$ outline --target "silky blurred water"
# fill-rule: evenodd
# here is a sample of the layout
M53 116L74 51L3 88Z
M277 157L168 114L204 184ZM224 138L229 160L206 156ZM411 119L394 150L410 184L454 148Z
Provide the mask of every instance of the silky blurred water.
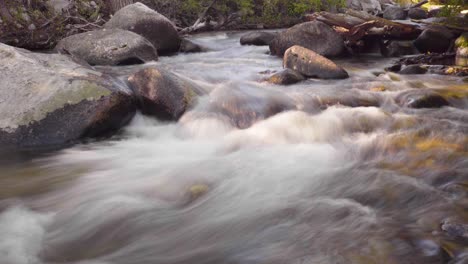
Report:
M294 264L391 263L468 263L468 88L461 78L434 75L404 76L382 72L392 61L371 56L337 60L351 75L350 79L333 81L309 80L293 86L275 86L262 81L269 73L281 70L281 59L267 55L268 47L239 46L240 33L218 33L195 36L193 40L209 48L210 52L163 57L157 64L200 85L206 94L176 123L168 123L138 114L129 126L113 138L40 155L4 155L0 164L0 264L54 264L59 263L100 264L231 263L235 264L280 263ZM446 95L452 106L433 109L409 109L397 104L396 99L401 93L416 92L422 89L431 89ZM152 64L142 66L107 68L101 70L122 76Z

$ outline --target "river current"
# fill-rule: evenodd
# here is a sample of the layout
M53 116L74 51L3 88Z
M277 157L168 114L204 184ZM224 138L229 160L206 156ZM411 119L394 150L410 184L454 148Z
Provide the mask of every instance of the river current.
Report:
M369 56L336 60L351 74L347 80L310 80L291 86L272 85L262 81L269 73L283 69L281 59L268 55L268 47L239 46L240 33L217 33L195 36L194 41L210 48L210 52L163 57L156 63L198 84L205 92L196 105L176 123L163 122L140 114L119 134L109 139L85 143L52 153L30 156L3 155L0 165L0 264L268 264L468 263L468 87L462 78L436 75L400 75L383 72L392 60ZM415 109L403 107L396 100L406 93L415 93L428 88L446 96L451 107ZM100 70L123 76L144 66L104 68Z

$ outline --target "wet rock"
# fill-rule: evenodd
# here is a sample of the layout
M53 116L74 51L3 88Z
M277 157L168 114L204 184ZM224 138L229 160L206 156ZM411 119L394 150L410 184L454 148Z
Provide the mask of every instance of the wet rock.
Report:
M385 71L395 72L399 72L401 70L402 66L401 64L396 64L385 68Z
M423 67L419 65L409 65L405 67L398 73L403 74L424 74L428 71L427 68Z
M332 61L318 54L313 51L303 47L299 46L293 46L287 50L284 56L283 65L285 67L297 71L303 75L307 77L311 77L323 79L343 79L349 77L348 73L342 68L337 65Z
M61 40L56 47L56 50L62 53L70 54L85 61L91 65L124 65L137 64L151 61L158 60L157 51L149 41L137 34L126 30L116 29L104 29L73 35Z
M254 123L275 115L282 112L296 109L295 104L289 98L284 96L284 94L274 92L270 90L260 90L256 88L251 90L247 87L222 87L214 89L210 94L210 107L209 111L215 113L219 113L227 117L232 125L242 129L250 127Z
M342 37L328 25L318 21L313 21L296 25L281 33L269 44L271 54L283 57L286 50L295 45L298 45L314 51L320 55L328 57L339 56L344 50L344 42Z
M75 63L68 57L63 55L34 53L0 44L0 72L2 72L2 85L0 85L0 145L14 148L59 146L72 143L81 138L99 136L111 133L123 126L133 117L136 109L132 92L116 80Z
M441 225L441 229L445 232L451 237L456 238L461 238L468 239L468 224L459 223L449 220L445 220Z
M124 7L115 13L113 17L105 24L105 28L118 28L134 32L148 39L154 46L160 54L167 54L177 52L180 46L181 40L175 27L169 19L141 3L136 3Z
M383 18L385 19L392 20L402 20L406 19L407 15L407 13L403 7L397 6L389 6L384 10L383 14Z
M182 39L179 52L186 53L194 53L207 51L207 49L198 44L194 43L193 41L186 39Z
M128 80L132 87L140 103L140 108L144 114L151 115L163 120L178 120L189 107L193 105L198 94L201 94L201 88L190 82L185 80L169 71L158 67L153 67L142 70L130 76Z
M453 36L445 27L437 27L433 26L423 31L414 42L415 47L422 53L432 52L433 53L442 53L447 51L450 46L452 42Z
M436 92L429 90L423 89L425 90L413 90L406 92L402 93L396 97L396 101L399 105L403 107L414 108L438 108L449 105L449 102L441 95Z
M300 82L306 79L305 78L301 73L300 73L294 70L288 69L283 70L283 71L276 73L269 77L266 81L273 84L284 85L288 85Z
M408 12L408 17L411 19L426 19L428 15L427 11L422 8L418 8L420 7L416 8L410 8Z
M260 32L251 32L244 35L240 38L240 41L241 45L249 45L264 46L268 46L271 42L277 35L277 33L267 32L262 32L258 31Z
M412 41L388 41L388 42L381 46L381 54L386 57L398 57L406 55L411 55L419 53L417 49L415 47Z

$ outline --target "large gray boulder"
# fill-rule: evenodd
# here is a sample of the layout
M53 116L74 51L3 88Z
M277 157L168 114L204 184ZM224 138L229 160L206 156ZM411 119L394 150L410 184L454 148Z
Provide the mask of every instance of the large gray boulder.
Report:
M383 18L385 19L392 20L403 20L407 18L407 12L403 7L397 6L389 6L384 10L383 14Z
M159 59L156 50L148 40L137 34L126 30L118 29L104 29L73 35L61 40L56 47L56 50L62 53L70 54L85 61L91 65L125 65L142 63Z
M240 44L243 45L267 46L270 44L277 35L277 33L269 32L255 31L257 32L251 32L244 35L240 38Z
M422 53L432 52L433 53L442 53L447 51L451 45L454 37L452 33L446 28L441 26L431 26L423 31L414 42L414 46Z
M48 54L32 53L28 51L0 44L0 71L2 78L2 82L0 86L0 144L2 148L42 147L60 146L74 142L80 138L99 136L115 131L127 123L132 117L136 110L132 92L125 86L113 79L89 68L84 67L74 62L68 56L57 54Z
M323 56L331 57L340 55L344 50L344 43L343 38L330 27L324 23L317 21L312 21L296 25L281 33L271 42L269 46L272 54L282 57L287 49L295 45L301 46L311 50Z
M130 76L128 80L132 87L140 103L141 110L144 114L151 115L163 120L178 120L185 112L191 106L195 103L197 96L203 93L203 90L195 84L187 80L182 78L167 70L159 67L152 67L140 71Z
M349 77L348 73L342 68L337 65L332 61L320 55L313 51L300 46L293 46L287 50L284 56L283 65L285 67L297 71L306 77L310 77L324 79L343 79Z
M134 32L148 39L154 46L157 50L159 54L167 54L175 52L179 50L181 40L175 27L171 21L164 16L153 10L141 3L136 3L124 7L114 14L114 16L105 24L105 28L118 28Z
M382 10L381 3L377 0L347 0L345 5L349 8L356 10L361 10L371 14L376 15L382 12Z

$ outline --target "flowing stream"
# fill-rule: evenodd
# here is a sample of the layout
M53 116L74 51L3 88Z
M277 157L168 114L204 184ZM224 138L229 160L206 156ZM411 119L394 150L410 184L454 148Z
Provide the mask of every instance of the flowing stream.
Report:
M436 75L398 75L382 71L392 60L372 56L337 60L350 74L351 78L344 80L310 80L291 86L276 86L261 81L270 72L282 70L282 60L267 54L268 47L239 46L240 33L217 33L196 36L193 40L210 48L211 52L164 57L157 63L200 85L207 94L176 123L163 122L140 114L118 135L110 139L78 145L61 151L34 156L3 155L0 165L0 264L55 264L62 263L85 264L269 264L468 263L468 88L465 79ZM414 93L429 89L437 91L448 98L452 107L416 109L401 107L395 99L406 93ZM100 69L123 76L148 65Z

